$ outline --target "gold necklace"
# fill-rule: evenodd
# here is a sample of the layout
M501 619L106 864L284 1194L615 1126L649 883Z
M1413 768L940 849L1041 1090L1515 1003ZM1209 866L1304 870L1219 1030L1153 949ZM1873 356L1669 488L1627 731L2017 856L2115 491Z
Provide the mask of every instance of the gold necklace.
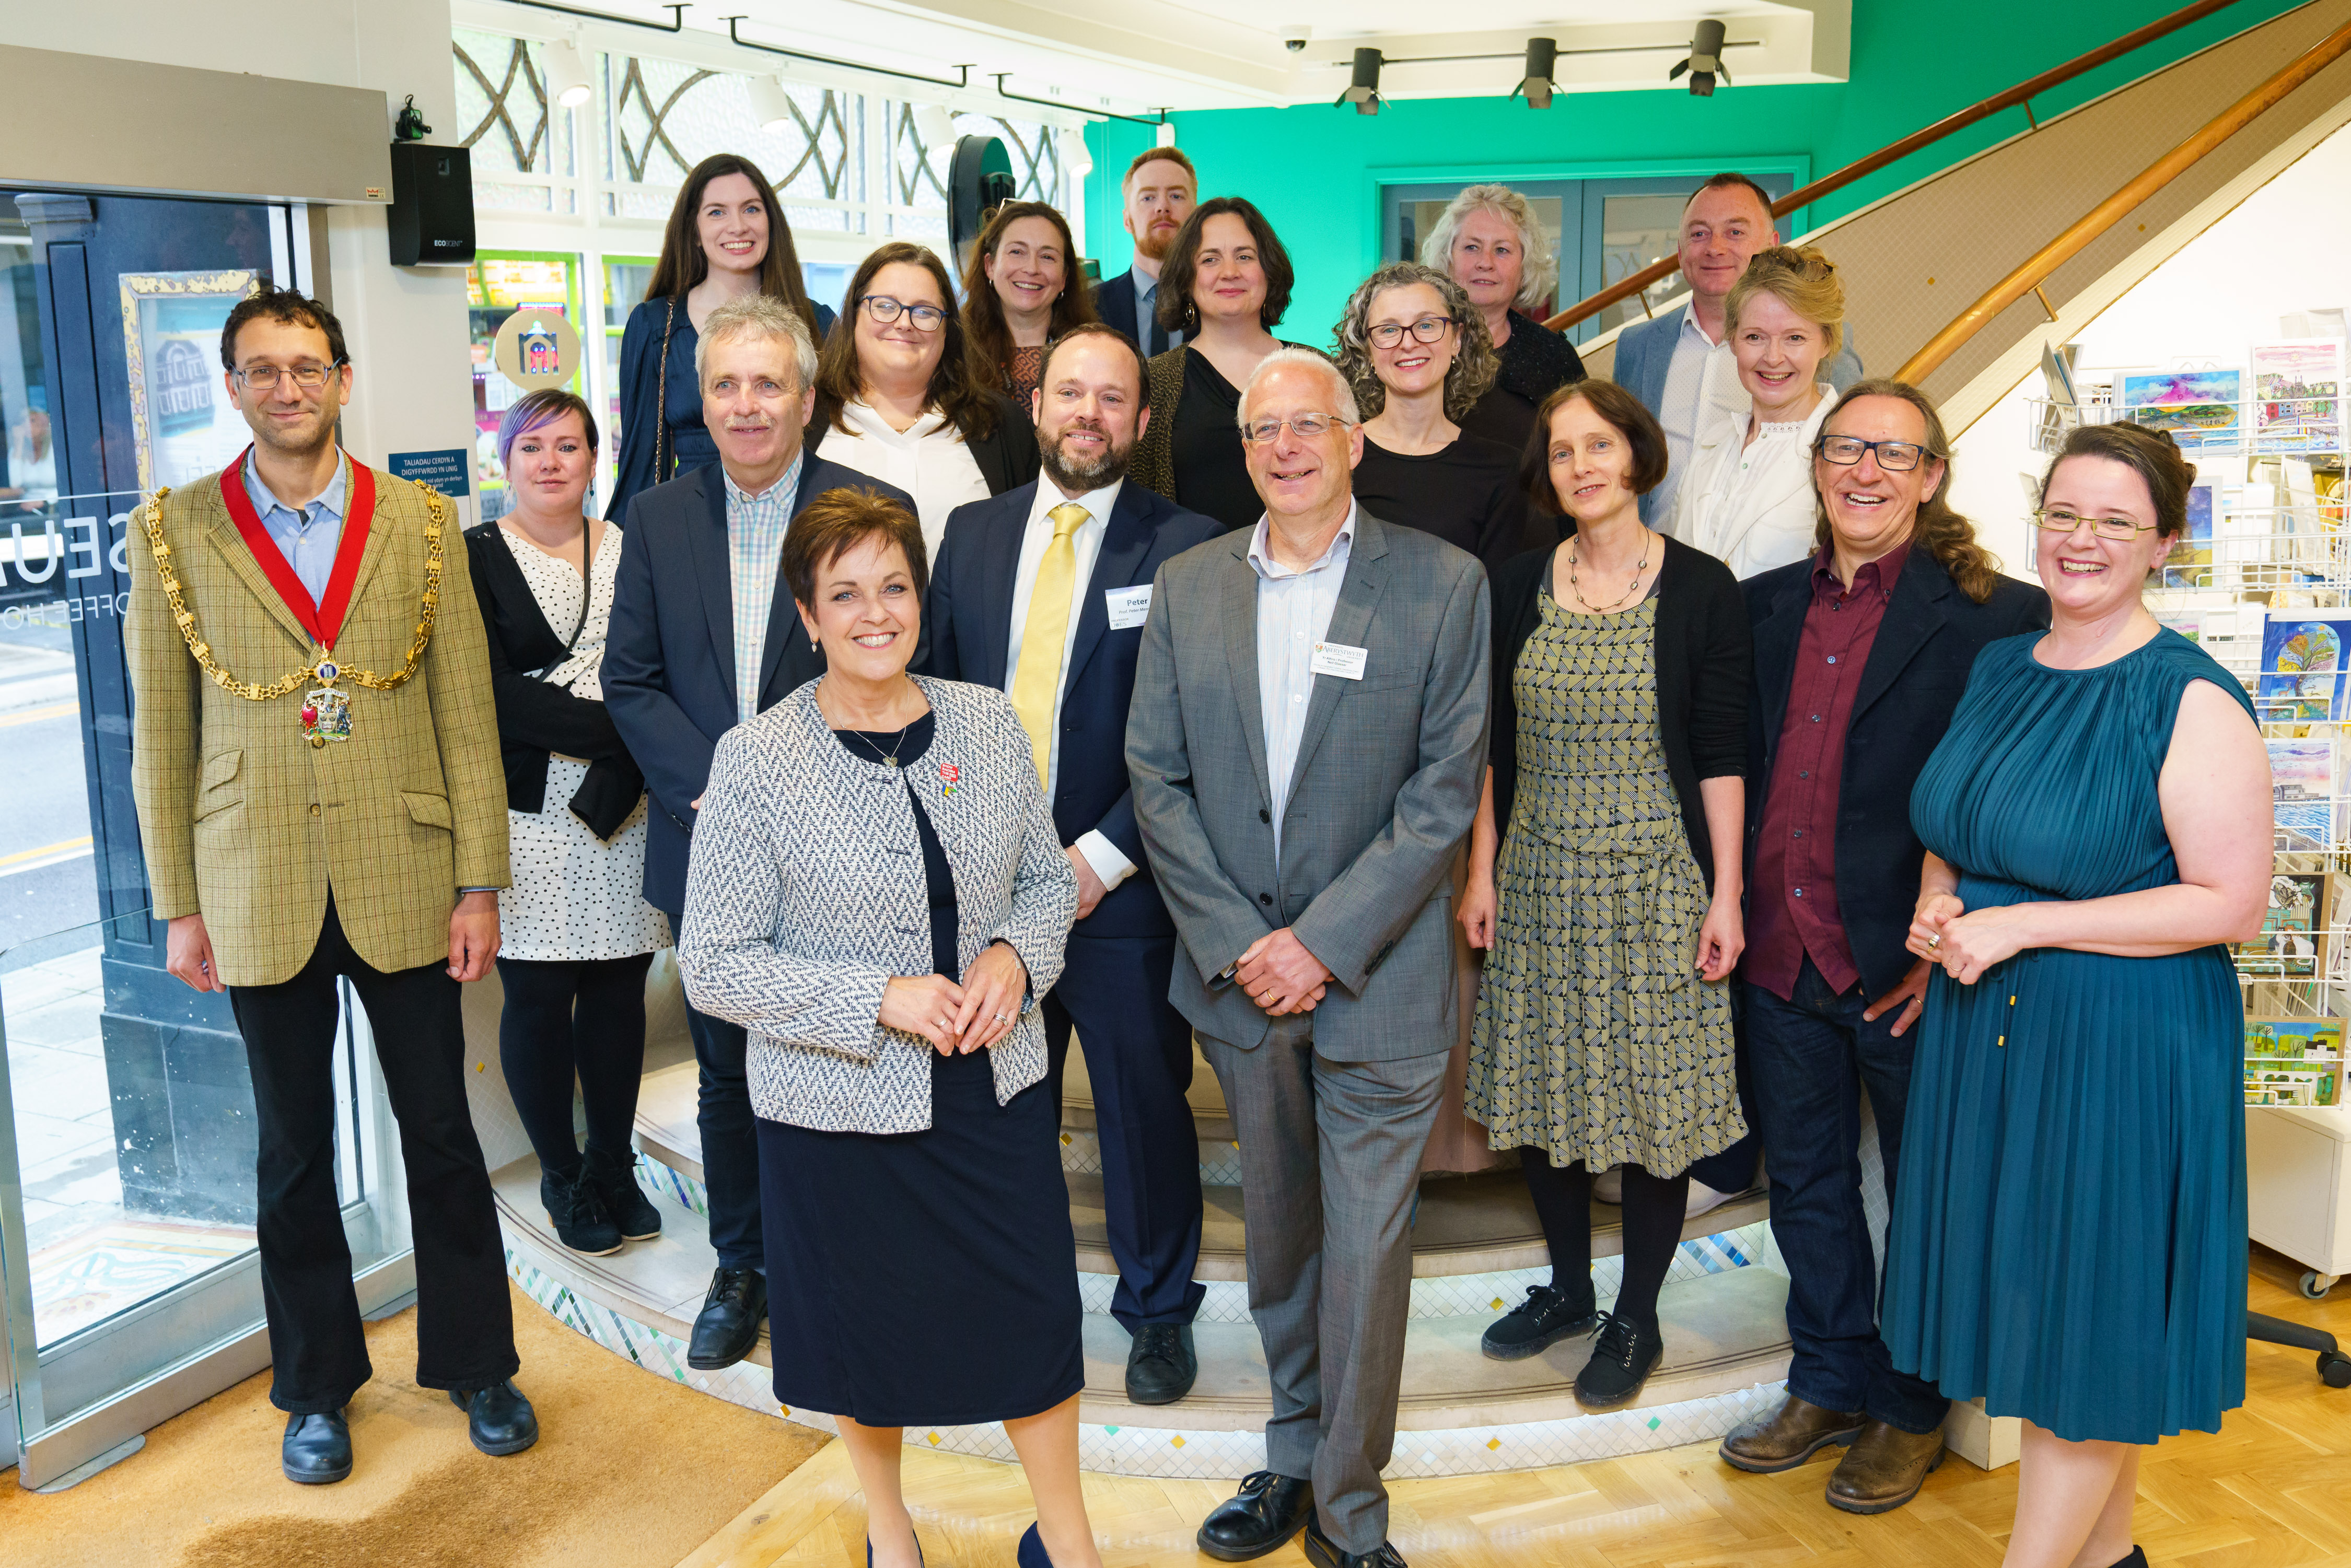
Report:
M1640 560L1634 570L1631 582L1625 594L1617 601L1608 606L1594 606L1582 594L1576 570L1578 564L1576 547L1572 539L1569 544L1569 574L1571 590L1577 601L1590 613L1610 613L1621 608L1631 601L1641 586L1641 577L1648 564L1648 544L1652 534L1645 526L1642 529L1644 544Z

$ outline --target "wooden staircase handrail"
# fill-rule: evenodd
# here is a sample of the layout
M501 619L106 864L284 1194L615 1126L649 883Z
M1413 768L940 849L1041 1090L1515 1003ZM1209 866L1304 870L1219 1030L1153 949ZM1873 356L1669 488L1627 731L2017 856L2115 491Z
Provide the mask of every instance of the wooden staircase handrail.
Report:
M2032 98L2236 3L2232 0L2198 0L2190 5L1943 119L1797 190L1771 205L1773 218L1784 216L1842 189L1906 156L2009 108L2028 104ZM1565 330L1623 299L1636 295L1679 270L1678 253L1667 256L1554 316L1544 324L1553 330Z
M2351 50L2351 23L2345 23L2183 141L2023 262L1920 348L1896 372L1896 379L1917 385L1944 363L2004 308L2040 287L2055 269L2073 258L2147 198Z

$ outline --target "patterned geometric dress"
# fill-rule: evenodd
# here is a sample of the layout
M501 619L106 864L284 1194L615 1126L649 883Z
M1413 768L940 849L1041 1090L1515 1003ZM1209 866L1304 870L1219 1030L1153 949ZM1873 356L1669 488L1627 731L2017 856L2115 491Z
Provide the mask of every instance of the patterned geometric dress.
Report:
M1656 599L1614 615L1570 613L1552 598L1547 582L1539 593L1541 620L1510 674L1519 715L1517 795L1497 865L1498 918L1476 1012L1467 1095L1468 1113L1489 1129L1492 1147L1544 1146L1556 1166L1582 1160L1594 1172L1623 1162L1668 1178L1746 1134L1737 1091L1728 988L1697 976L1695 942L1710 898L1690 848L1659 731L1655 661Z

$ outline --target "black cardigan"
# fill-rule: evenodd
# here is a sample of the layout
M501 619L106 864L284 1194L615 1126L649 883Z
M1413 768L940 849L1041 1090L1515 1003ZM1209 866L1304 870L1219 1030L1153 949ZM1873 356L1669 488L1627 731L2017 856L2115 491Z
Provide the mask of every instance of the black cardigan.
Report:
M1658 718L1669 773L1679 801L1691 851L1710 890L1714 880L1714 856L1698 783L1706 779L1745 776L1749 763L1748 726L1752 675L1752 650L1747 610L1736 579L1721 560L1667 537L1656 592L1655 655ZM1493 573L1490 747L1497 832L1506 834L1515 797L1518 724L1512 682L1520 654L1540 623L1539 590L1558 547L1521 553Z
M991 388L983 391L997 413L996 427L985 436L975 436L968 423L959 424L958 429L992 497L1035 480L1041 470L1034 424L1029 415L1008 396ZM803 454L814 455L833 425L841 404L820 392L803 438Z
M1523 451L1532 431L1536 408L1558 387L1586 380L1587 371L1574 346L1562 335L1513 310L1510 314L1511 336L1497 351L1499 361L1496 382L1458 423L1463 430L1499 443L1517 452Z
M568 806L600 839L609 841L622 827L644 792L644 781L601 702L580 697L529 674L565 657L565 639L549 624L496 522L477 525L465 532L475 595L483 615L509 809L535 815L543 810L550 750L589 760L588 772Z

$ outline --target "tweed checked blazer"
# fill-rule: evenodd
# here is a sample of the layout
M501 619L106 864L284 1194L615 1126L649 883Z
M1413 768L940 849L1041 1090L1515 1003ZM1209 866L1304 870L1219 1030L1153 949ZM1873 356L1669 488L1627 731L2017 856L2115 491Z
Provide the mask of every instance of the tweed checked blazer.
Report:
M1485 570L1476 559L1426 533L1385 524L1359 507L1352 553L1325 640L1368 651L1361 680L1315 675L1275 860L1257 654L1258 577L1247 559L1251 532L1233 531L1181 554L1159 569L1139 657L1125 747L1140 833L1189 961L1176 963L1169 998L1201 1034L1249 1050L1263 1042L1271 1020L1227 973L1256 938L1286 925L1333 974L1335 981L1311 1016L1314 1051L1332 1061L1381 1061L1450 1051L1458 1026L1450 924L1451 869L1476 816L1486 761L1490 607Z
M1080 893L1037 775L1030 743L1008 696L989 687L915 676L936 717L932 746L904 771L862 758L840 741L819 709L813 680L719 739L693 841L677 958L688 1001L700 1012L746 1027L750 1101L759 1117L816 1130L898 1134L931 1126L931 1045L878 1023L887 981L933 972L929 895L908 787L915 789L951 867L958 914L958 958L964 970L996 939L1010 944L1029 973L1029 990L1011 1031L988 1051L999 1105L1046 1075L1041 999L1059 979Z
M450 915L460 887L506 887L509 883L506 796L484 630L454 508L447 508L436 627L412 679L388 693L340 683L350 695L350 739L310 746L298 718L306 683L282 698L249 702L209 680L191 655L165 598L144 530L134 521L128 552L134 578L124 635L133 692L133 786L156 917L203 914L220 979L231 986L271 985L291 978L313 955L331 890L340 924L360 958L385 973L446 960ZM167 493L161 523L186 604L216 664L242 682L267 684L309 661L312 641L273 587L230 517L218 474ZM376 504L336 655L344 665L388 675L401 668L417 625L425 571L428 499L419 486L371 470Z

